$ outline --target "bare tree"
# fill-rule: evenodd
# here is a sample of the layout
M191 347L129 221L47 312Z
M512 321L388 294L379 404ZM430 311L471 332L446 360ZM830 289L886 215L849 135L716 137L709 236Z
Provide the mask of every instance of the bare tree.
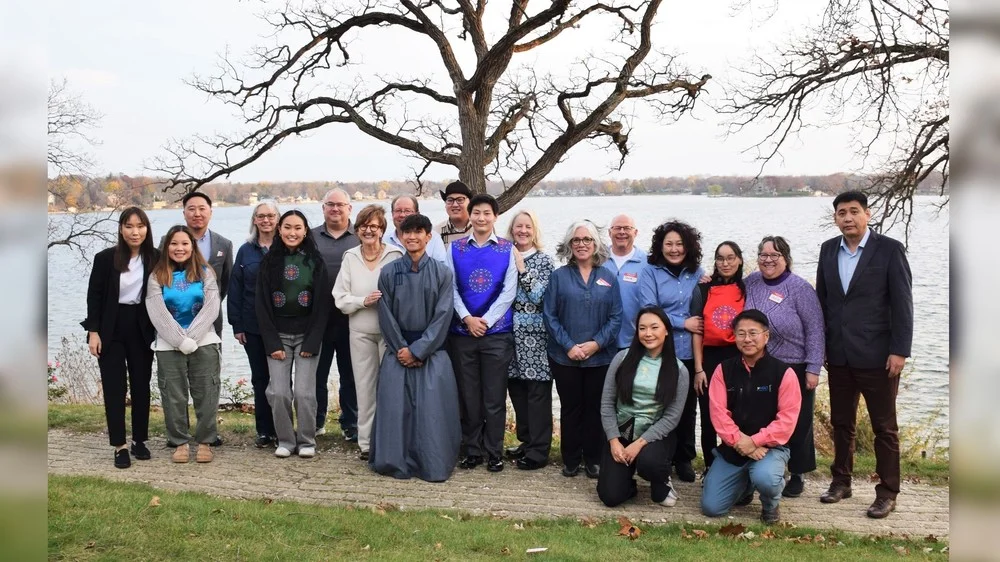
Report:
M753 148L764 165L780 155L781 147L805 126L852 122L859 155L877 171L869 176L869 199L876 211L874 223L884 229L902 221L908 238L913 211L913 197L921 183L935 181L941 195L946 195L949 175L949 12L946 0L830 0L819 26L778 51L776 57L758 55L743 72L743 79L732 87L723 111L733 113L730 132L738 132L751 124L766 123L769 131Z
M514 205L558 164L571 148L584 141L617 150L619 169L628 153L630 127L636 107L622 102L646 100L658 119L677 119L690 109L710 76L692 78L670 56L653 50L653 28L661 0L592 2L582 6L567 0L558 0L530 7L528 0L514 0L505 6L480 0L369 1L330 5L314 1L264 15L273 29L274 45L256 49L242 65L223 57L217 76L194 79L193 86L233 106L244 118L247 130L235 135L201 136L167 146L167 156L157 159L151 167L173 178L168 187L180 186L190 191L246 167L291 136L303 135L329 124L346 124L377 140L396 147L418 160L414 178L419 192L422 178L431 166L451 167L474 192L485 192L488 179L501 182L505 191L498 197L503 211ZM391 76L355 60L372 41L395 42L400 53L415 53L428 46L444 72L430 75L394 70ZM592 52L560 67L558 74L538 70L540 60L552 60L554 40L581 34L586 26Z

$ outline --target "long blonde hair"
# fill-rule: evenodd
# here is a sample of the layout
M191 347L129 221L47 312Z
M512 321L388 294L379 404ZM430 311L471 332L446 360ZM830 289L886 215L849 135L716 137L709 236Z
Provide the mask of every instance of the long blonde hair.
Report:
M204 280L205 272L208 266L198 247L196 238L191 230L186 225L175 225L169 229L162 242L160 250L160 257L153 271L153 275L162 287L172 287L173 272L177 269L185 269L187 281L192 283ZM169 243L177 233L184 233L189 237L192 247L192 254L185 264L176 264L168 254Z
M537 251L542 251L543 249L541 227L537 216L534 211L525 209L518 212L512 217L507 232L507 238L512 241L514 240L513 225L519 216L524 215L528 217L533 229L533 237L532 244Z

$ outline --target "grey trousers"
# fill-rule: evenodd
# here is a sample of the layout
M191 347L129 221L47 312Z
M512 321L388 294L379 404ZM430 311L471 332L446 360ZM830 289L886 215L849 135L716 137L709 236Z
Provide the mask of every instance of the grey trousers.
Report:
M506 420L507 371L514 355L513 334L508 332L477 337L457 335L449 335L449 350L458 386L462 418L463 454L470 456L501 457Z
M179 351L156 351L157 365L157 376L165 422L168 442L173 445L184 445L191 441L188 402L189 395L193 402L196 415L196 425L193 440L199 444L215 442L217 435L217 417L220 388L220 358L221 352L219 344L208 344L200 347L188 356Z
M270 380L265 394L272 408L275 429L279 446L294 452L297 447L315 447L317 398L316 397L316 374L319 358L319 354L304 358L299 354L305 335L279 334L286 356L284 360L276 360L269 356L267 360ZM298 421L298 432L293 420L293 397L295 416ZM294 366L294 386L293 383L293 364Z
M378 377L381 359L385 352L386 346L381 334L372 334L351 330L349 334L349 340L353 373L354 375L358 409L358 444L361 451L369 451L372 427L375 414Z

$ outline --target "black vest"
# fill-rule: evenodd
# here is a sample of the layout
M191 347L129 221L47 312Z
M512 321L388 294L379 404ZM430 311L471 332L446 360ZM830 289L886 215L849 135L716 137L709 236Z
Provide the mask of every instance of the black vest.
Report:
M727 399L726 407L731 413L733 420L744 434L752 436L775 420L778 412L778 392L783 377L789 366L783 362L765 353L748 373L740 355L720 363L726 385ZM718 448L721 455L728 463L742 467L749 459L728 445L720 444Z

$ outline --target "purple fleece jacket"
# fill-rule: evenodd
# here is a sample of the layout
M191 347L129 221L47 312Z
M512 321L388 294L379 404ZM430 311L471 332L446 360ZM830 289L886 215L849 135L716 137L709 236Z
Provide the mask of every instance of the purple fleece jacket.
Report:
M770 323L770 338L767 348L771 356L790 364L806 364L806 372L820 374L825 352L824 320L821 307L815 290L805 279L793 273L787 275L776 284L766 281L758 270L745 278L746 294L746 309L756 309L765 313Z

